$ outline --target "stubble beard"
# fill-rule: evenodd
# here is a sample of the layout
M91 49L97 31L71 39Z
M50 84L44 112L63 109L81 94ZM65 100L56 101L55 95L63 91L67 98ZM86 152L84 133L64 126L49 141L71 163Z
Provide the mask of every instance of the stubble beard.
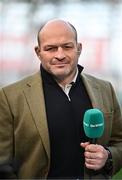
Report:
M70 77L74 76L75 72L75 69L71 69L71 67L68 67L63 70L64 71L60 70L63 72L59 72L59 70L55 71L57 70L51 70L50 72L57 81L60 82L67 81L65 80L70 79Z

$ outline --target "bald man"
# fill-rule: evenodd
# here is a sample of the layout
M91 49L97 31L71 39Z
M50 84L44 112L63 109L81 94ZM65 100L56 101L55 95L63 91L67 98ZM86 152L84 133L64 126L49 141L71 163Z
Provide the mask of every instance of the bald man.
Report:
M119 105L114 91L112 85L108 82L104 81L83 73L83 67L77 64L82 48L82 44L77 42L77 32L74 26L68 22L57 19L48 21L39 31L37 36L38 44L35 48L35 51L41 63L39 72L18 82L1 89L0 94L0 177L4 179L14 178L23 179L37 179L41 178L52 179L109 179L122 168L122 118ZM93 108L98 108L103 112L105 120L105 130L102 137L97 140L97 144L90 143L90 139L85 135L83 128L83 118L85 111Z

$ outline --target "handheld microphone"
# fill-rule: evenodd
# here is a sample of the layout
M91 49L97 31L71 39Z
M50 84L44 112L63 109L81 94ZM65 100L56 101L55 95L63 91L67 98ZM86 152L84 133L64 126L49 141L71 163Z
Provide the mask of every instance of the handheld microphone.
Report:
M83 120L83 126L86 136L90 138L91 139L92 139L91 143L93 144L97 144L96 143L97 138L100 138L102 135L104 131L104 117L102 111L98 110L100 109L95 108L94 109L90 109L85 112Z

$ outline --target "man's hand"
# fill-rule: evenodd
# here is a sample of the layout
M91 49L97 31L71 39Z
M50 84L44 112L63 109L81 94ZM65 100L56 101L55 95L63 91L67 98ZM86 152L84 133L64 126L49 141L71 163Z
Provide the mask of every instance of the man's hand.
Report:
M88 169L98 170L102 168L105 164L108 157L108 153L106 149L103 146L95 144L91 144L88 142L84 142L86 143L81 143L80 146L85 149L84 155L85 157L85 164Z

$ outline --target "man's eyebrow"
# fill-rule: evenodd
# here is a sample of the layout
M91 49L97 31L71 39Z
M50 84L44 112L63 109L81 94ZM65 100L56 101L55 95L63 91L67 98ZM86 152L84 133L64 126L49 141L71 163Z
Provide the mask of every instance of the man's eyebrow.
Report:
M43 47L57 47L59 45L50 44L48 44Z
M73 42L66 42L68 43L63 43L63 45L73 45Z

